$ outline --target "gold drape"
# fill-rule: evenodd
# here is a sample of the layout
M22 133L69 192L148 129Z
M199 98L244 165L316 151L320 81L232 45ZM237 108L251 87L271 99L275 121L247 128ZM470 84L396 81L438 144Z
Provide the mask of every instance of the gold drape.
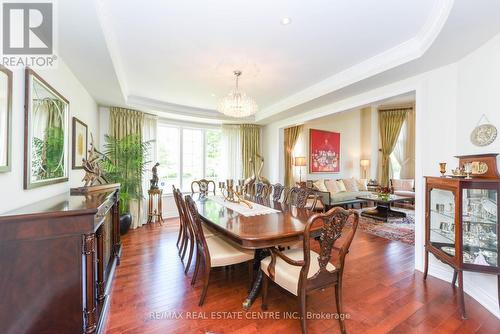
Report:
M302 132L303 126L299 125L284 129L284 157L285 175L284 182L286 187L293 186L294 182L293 173L293 150L300 134Z
M415 179L415 122L416 124L415 115L415 108L413 107L407 111L407 116L406 120L407 134L407 139L405 145L406 154L407 159L406 164L402 167L401 174L401 178L406 179Z
M243 178L247 178L253 175L254 171L251 164L249 160L253 159L255 164L255 157L260 151L260 126L251 124L242 124L240 126L241 154L242 162Z
M126 136L131 135L138 135L142 142L142 132L144 121L144 113L134 110L116 107L110 107L110 135L116 139L120 139Z
M379 110L379 128L381 140L382 161L381 162L381 176L380 185L384 186L388 186L389 182L390 156L393 151L401 130L401 128L406 118L408 109L404 108L405 109L389 109Z
M110 116L109 135L118 140L130 135L136 135L142 143L143 137L144 113L134 110L116 107L110 107ZM140 227L145 219L146 212L142 209L144 205L144 198L139 198L141 199L131 201L129 207L130 212L132 215L132 228ZM142 179L139 187L142 193Z

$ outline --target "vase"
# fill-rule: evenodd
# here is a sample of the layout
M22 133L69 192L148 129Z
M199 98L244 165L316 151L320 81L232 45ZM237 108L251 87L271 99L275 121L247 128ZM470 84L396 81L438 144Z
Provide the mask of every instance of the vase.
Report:
M120 216L120 235L122 235L126 234L129 230L131 226L132 222L132 215L129 213L125 213Z

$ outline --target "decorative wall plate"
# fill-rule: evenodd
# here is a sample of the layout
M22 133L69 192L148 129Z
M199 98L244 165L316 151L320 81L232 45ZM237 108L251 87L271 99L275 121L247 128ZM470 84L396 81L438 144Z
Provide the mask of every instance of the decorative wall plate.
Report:
M471 138L470 139L473 144L477 146L486 146L490 144L496 139L497 135L497 131L496 127L491 124L483 124L475 127L471 134Z

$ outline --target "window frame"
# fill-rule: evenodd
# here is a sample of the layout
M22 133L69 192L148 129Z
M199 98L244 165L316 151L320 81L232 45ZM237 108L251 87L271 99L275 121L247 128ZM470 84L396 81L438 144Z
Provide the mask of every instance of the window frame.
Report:
M174 121L163 120L158 123L158 128L163 127L177 128L179 131L179 155L177 158L179 161L179 185L177 185L182 192L184 186L183 181L184 163L183 159L184 147L183 141L184 133L183 129L196 130L201 130L202 134L203 141L202 152L202 178L206 178L206 171L207 149L207 131L222 131L221 126L206 124L195 124L174 122ZM166 186L166 195L171 196L172 192L171 187ZM156 151L157 149L157 156L158 156L160 144L160 140L157 140Z

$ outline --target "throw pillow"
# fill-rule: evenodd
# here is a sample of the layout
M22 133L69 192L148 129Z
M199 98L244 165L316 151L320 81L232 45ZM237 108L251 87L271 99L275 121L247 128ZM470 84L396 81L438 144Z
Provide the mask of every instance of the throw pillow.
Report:
M358 182L358 187L359 191L368 191L367 184L368 186L368 179L359 179Z
M337 184L335 180L326 180L324 181L325 187L326 187L328 192L330 192L331 195L333 195L339 192L339 190L337 186Z
M352 178L348 179L343 179L342 181L345 187L347 192L357 192L359 191L358 187L358 183L356 179Z
M334 182L336 182L337 189L338 187L338 192L346 192L347 190L342 180L338 180Z
M328 192L328 190L325 185L325 181L322 179L320 179L313 182L313 187L322 192Z

